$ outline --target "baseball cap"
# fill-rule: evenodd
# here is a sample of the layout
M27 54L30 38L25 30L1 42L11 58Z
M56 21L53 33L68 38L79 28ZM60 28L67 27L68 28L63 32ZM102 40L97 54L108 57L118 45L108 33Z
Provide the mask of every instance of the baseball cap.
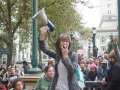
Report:
M106 59L104 59L100 62L103 63L107 63Z

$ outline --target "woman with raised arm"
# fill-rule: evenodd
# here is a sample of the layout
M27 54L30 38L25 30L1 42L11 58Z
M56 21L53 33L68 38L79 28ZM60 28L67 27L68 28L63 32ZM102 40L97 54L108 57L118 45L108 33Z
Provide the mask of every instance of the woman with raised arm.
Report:
M71 51L71 42L69 34L63 34L59 35L57 40L55 44L56 50L56 52L47 48L45 45L45 40L44 42L45 34L47 31L48 30L46 26L40 28L40 34L41 32L40 36L39 41L40 48L44 53L53 58L56 60L55 71L55 75L53 79L51 89L49 90L80 90L80 88L77 81L76 77L74 73L75 73L76 67L78 63L78 54L76 53L75 52L72 60L70 60L70 56L72 52Z

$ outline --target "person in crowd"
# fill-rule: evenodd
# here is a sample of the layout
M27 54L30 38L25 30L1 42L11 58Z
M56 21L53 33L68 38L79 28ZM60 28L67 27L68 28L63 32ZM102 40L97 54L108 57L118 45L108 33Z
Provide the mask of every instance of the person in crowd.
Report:
M108 54L104 54L104 58L103 56L104 59L108 60Z
M15 66L16 66L14 61L12 61L11 64L11 66L15 68Z
M3 80L4 80L10 75L11 65L9 65L7 70L5 74L3 76Z
M29 64L25 61L23 61L23 64L24 74L27 74L29 69L30 69L30 68Z
M98 48L95 46L93 49L93 56L96 57L98 56Z
M24 74L24 72L20 71L19 67L17 66L16 65L15 70L17 75L19 76L23 76Z
M52 79L54 76L54 70L52 66L48 65L49 66L46 66L44 70L45 76L40 78L37 82L34 88L36 90L49 90Z
M3 71L1 70L4 70L0 68L0 78L3 78Z
M3 80L2 80L1 76L0 79L0 90L7 90L5 86L5 84L8 82Z
M52 60L52 65L55 71L55 62L56 64L55 60Z
M101 61L103 60L103 57L102 56L98 56L99 62L101 65Z
M92 63L90 66L90 70L86 76L85 77L85 81L99 81L100 79L100 77L97 71L97 65L96 67L95 63ZM91 87L90 87L90 90L94 90L92 89L97 87ZM88 90L88 87L85 87L84 90ZM99 88L97 88L97 89L98 89Z
M105 78L103 78L102 83L104 85L106 84L105 90L120 90L120 76L119 75L120 75L120 65L119 62L117 62L117 60L118 58L115 57L115 53L114 50L111 51L108 56L108 60L110 63L111 66L106 77ZM120 58L119 59L120 59Z
M45 64L42 64L42 71L43 73L46 66Z
M90 70L90 66L93 62L94 64L94 59L92 58L88 58L89 65L88 63L87 67L89 71Z
M106 59L107 60L108 68L110 68L110 63L108 61L108 54L104 54L103 60L104 59Z
M97 67L93 62L90 66L90 70L86 76L85 79L85 81L94 81L97 80L95 79L100 80L100 77L97 71Z
M82 71L84 75L85 77L89 71L86 67L86 62L87 61L84 60L80 61L81 72Z
M10 88L11 90L12 86L13 81L19 77L21 77L19 75L15 73L15 67L11 67L10 71L10 75L6 77L8 78L5 79L9 80L8 87L9 90Z
M1 65L1 67L3 74L5 74L6 70L4 66L5 65Z
M9 90L27 90L25 89L24 89L24 85L23 81L19 78L18 78L14 80L12 86L13 88Z
M102 81L102 79L106 77L109 69L108 64L106 59L103 59L101 62L101 67L100 65L98 69L98 73L100 76L100 81Z
M52 50L48 49L45 45L45 40L44 42L45 34L47 31L48 30L46 26L45 26L41 28L40 31L41 32L40 35L39 41L40 49L46 54L56 60L55 71L55 75L52 82L51 90L80 90L80 88L78 84L77 79L75 75L76 66L78 65L78 54L76 53L75 52L72 60L70 60L70 55L72 54L71 49L71 42L70 37L67 33L63 34L61 34L59 35L55 44L56 50L56 52L55 52Z
M99 66L100 66L99 61L99 60L96 56L94 59L94 63L95 63L97 67L97 71Z

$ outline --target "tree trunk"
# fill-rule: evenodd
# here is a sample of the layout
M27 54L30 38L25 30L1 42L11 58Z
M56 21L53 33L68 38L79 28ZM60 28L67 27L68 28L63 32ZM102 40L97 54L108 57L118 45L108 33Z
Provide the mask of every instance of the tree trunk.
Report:
M11 54L7 55L7 62L6 69L12 62L12 57L13 45L13 40L10 41L12 42L8 42L10 43L6 46L8 46L8 51L9 49L10 53Z

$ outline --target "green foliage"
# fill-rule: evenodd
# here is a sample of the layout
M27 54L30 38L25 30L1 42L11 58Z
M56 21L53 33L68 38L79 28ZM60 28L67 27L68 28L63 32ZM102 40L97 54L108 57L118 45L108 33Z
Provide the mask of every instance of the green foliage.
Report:
M1 32L0 37L0 42L2 42L1 45L6 44L6 45L11 53L10 57L8 57L8 63L10 63L12 59L12 54L14 50L14 46L13 41L17 39L19 35L20 42L18 43L22 43L31 42L32 32L32 0L2 0L2 2L0 2L0 28ZM76 4L81 1L77 0L37 0L38 2L38 10L42 9L44 6L46 14L48 18L56 27L57 30L61 33L66 33L68 32L71 27L73 30L72 32L76 31L80 31L83 27L81 25L81 17L77 12L75 9ZM50 33L53 39L56 40L57 36L56 32L51 32L53 33ZM39 27L43 26L41 22L39 20L38 22L38 27ZM47 41L49 45L49 42L51 46L53 45L49 38L47 37L45 37L49 39Z
M107 46L108 47L106 51L104 52L107 54L108 54L114 49L113 36L113 35L108 36L110 37L110 41Z

